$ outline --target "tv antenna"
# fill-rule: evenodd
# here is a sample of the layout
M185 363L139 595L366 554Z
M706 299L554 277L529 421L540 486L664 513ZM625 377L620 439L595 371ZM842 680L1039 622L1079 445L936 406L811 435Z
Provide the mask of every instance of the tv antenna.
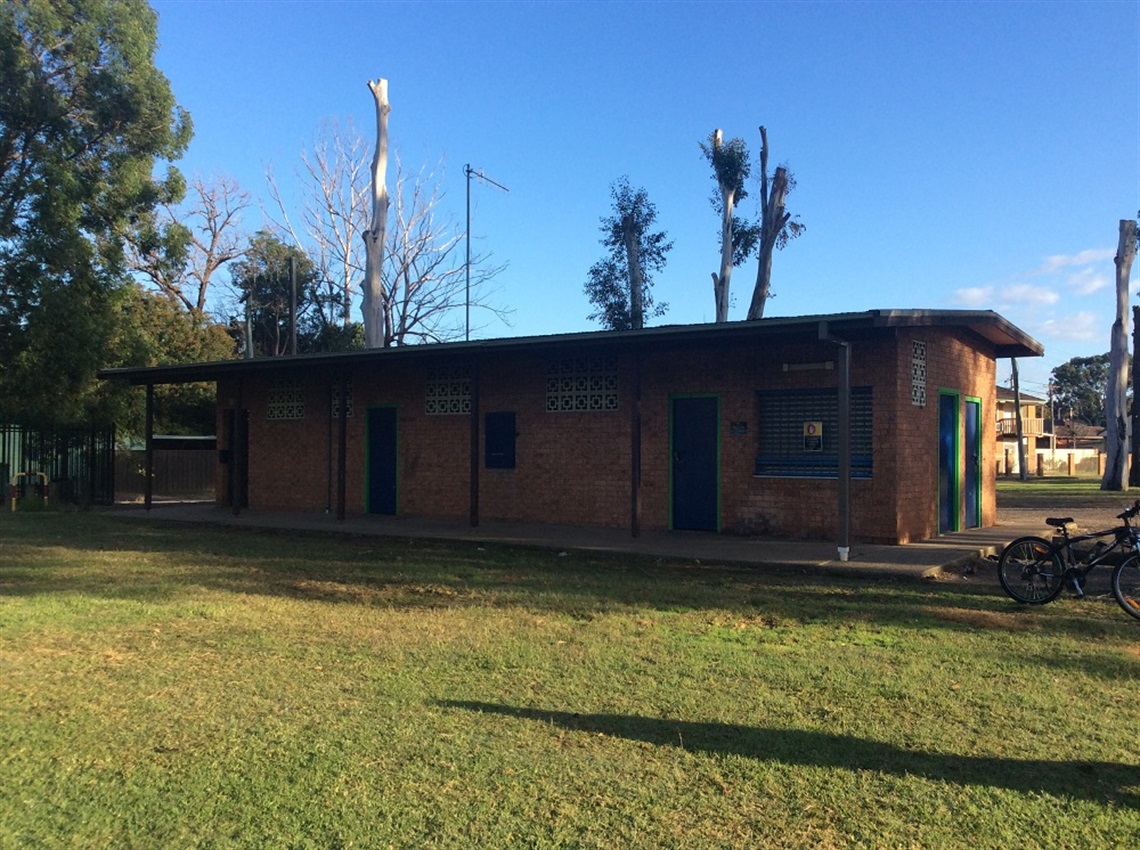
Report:
M469 163L464 166L464 172L466 176L466 251L465 274L466 283L465 298L465 341L469 341L470 335L470 283L471 249L470 239L471 225L471 178L475 177L505 192L510 192L507 187L490 178L480 171L473 168Z

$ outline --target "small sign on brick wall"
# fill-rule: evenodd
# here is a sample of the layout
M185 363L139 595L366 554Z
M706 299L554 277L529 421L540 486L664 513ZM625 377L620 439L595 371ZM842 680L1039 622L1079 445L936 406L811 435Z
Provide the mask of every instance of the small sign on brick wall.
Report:
M823 448L823 421L808 421L803 423L803 444L805 452L822 452Z

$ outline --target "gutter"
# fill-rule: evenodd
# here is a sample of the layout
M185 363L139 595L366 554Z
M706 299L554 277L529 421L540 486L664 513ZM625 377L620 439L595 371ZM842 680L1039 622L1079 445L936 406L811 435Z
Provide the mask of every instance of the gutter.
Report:
M847 563L850 553L851 449L851 345L849 341L832 336L827 321L820 321L818 328L819 339L837 345L839 349L838 384L838 467L837 471L838 497L838 531L837 552L839 561Z

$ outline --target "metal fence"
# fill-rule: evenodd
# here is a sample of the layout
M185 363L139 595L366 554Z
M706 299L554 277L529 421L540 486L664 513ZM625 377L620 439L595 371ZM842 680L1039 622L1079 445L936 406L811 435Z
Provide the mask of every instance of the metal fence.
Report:
M156 447L153 452L152 496L157 499L178 500L209 500L214 498L214 475L217 463L213 443L208 446L193 449L179 448L168 449ZM146 453L140 450L121 450L115 453L116 479L116 498L121 501L142 501L145 495L145 475Z
M41 495L40 473L47 478L51 499L61 502L83 504L110 504L114 501L115 483L114 456L115 432L113 427L74 429L37 429L16 425L0 425L0 479L6 487L15 484L17 498Z

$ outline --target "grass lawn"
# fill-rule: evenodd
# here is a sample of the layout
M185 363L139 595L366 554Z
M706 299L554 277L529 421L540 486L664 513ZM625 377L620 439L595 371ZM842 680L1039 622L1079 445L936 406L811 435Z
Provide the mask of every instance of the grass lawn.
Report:
M493 547L182 527L83 513L0 514L0 847L304 848L1125 847L1140 844L1140 629L1110 601L1063 598L1044 608L1024 608L978 584L859 581Z
M1100 478L1055 476L1039 478L1031 476L1024 482L1015 477L997 479L997 497L1000 506L1016 508L1029 507L1063 507L1069 504L1118 506L1126 505L1140 496L1140 492L1133 488L1126 492L1100 490Z

